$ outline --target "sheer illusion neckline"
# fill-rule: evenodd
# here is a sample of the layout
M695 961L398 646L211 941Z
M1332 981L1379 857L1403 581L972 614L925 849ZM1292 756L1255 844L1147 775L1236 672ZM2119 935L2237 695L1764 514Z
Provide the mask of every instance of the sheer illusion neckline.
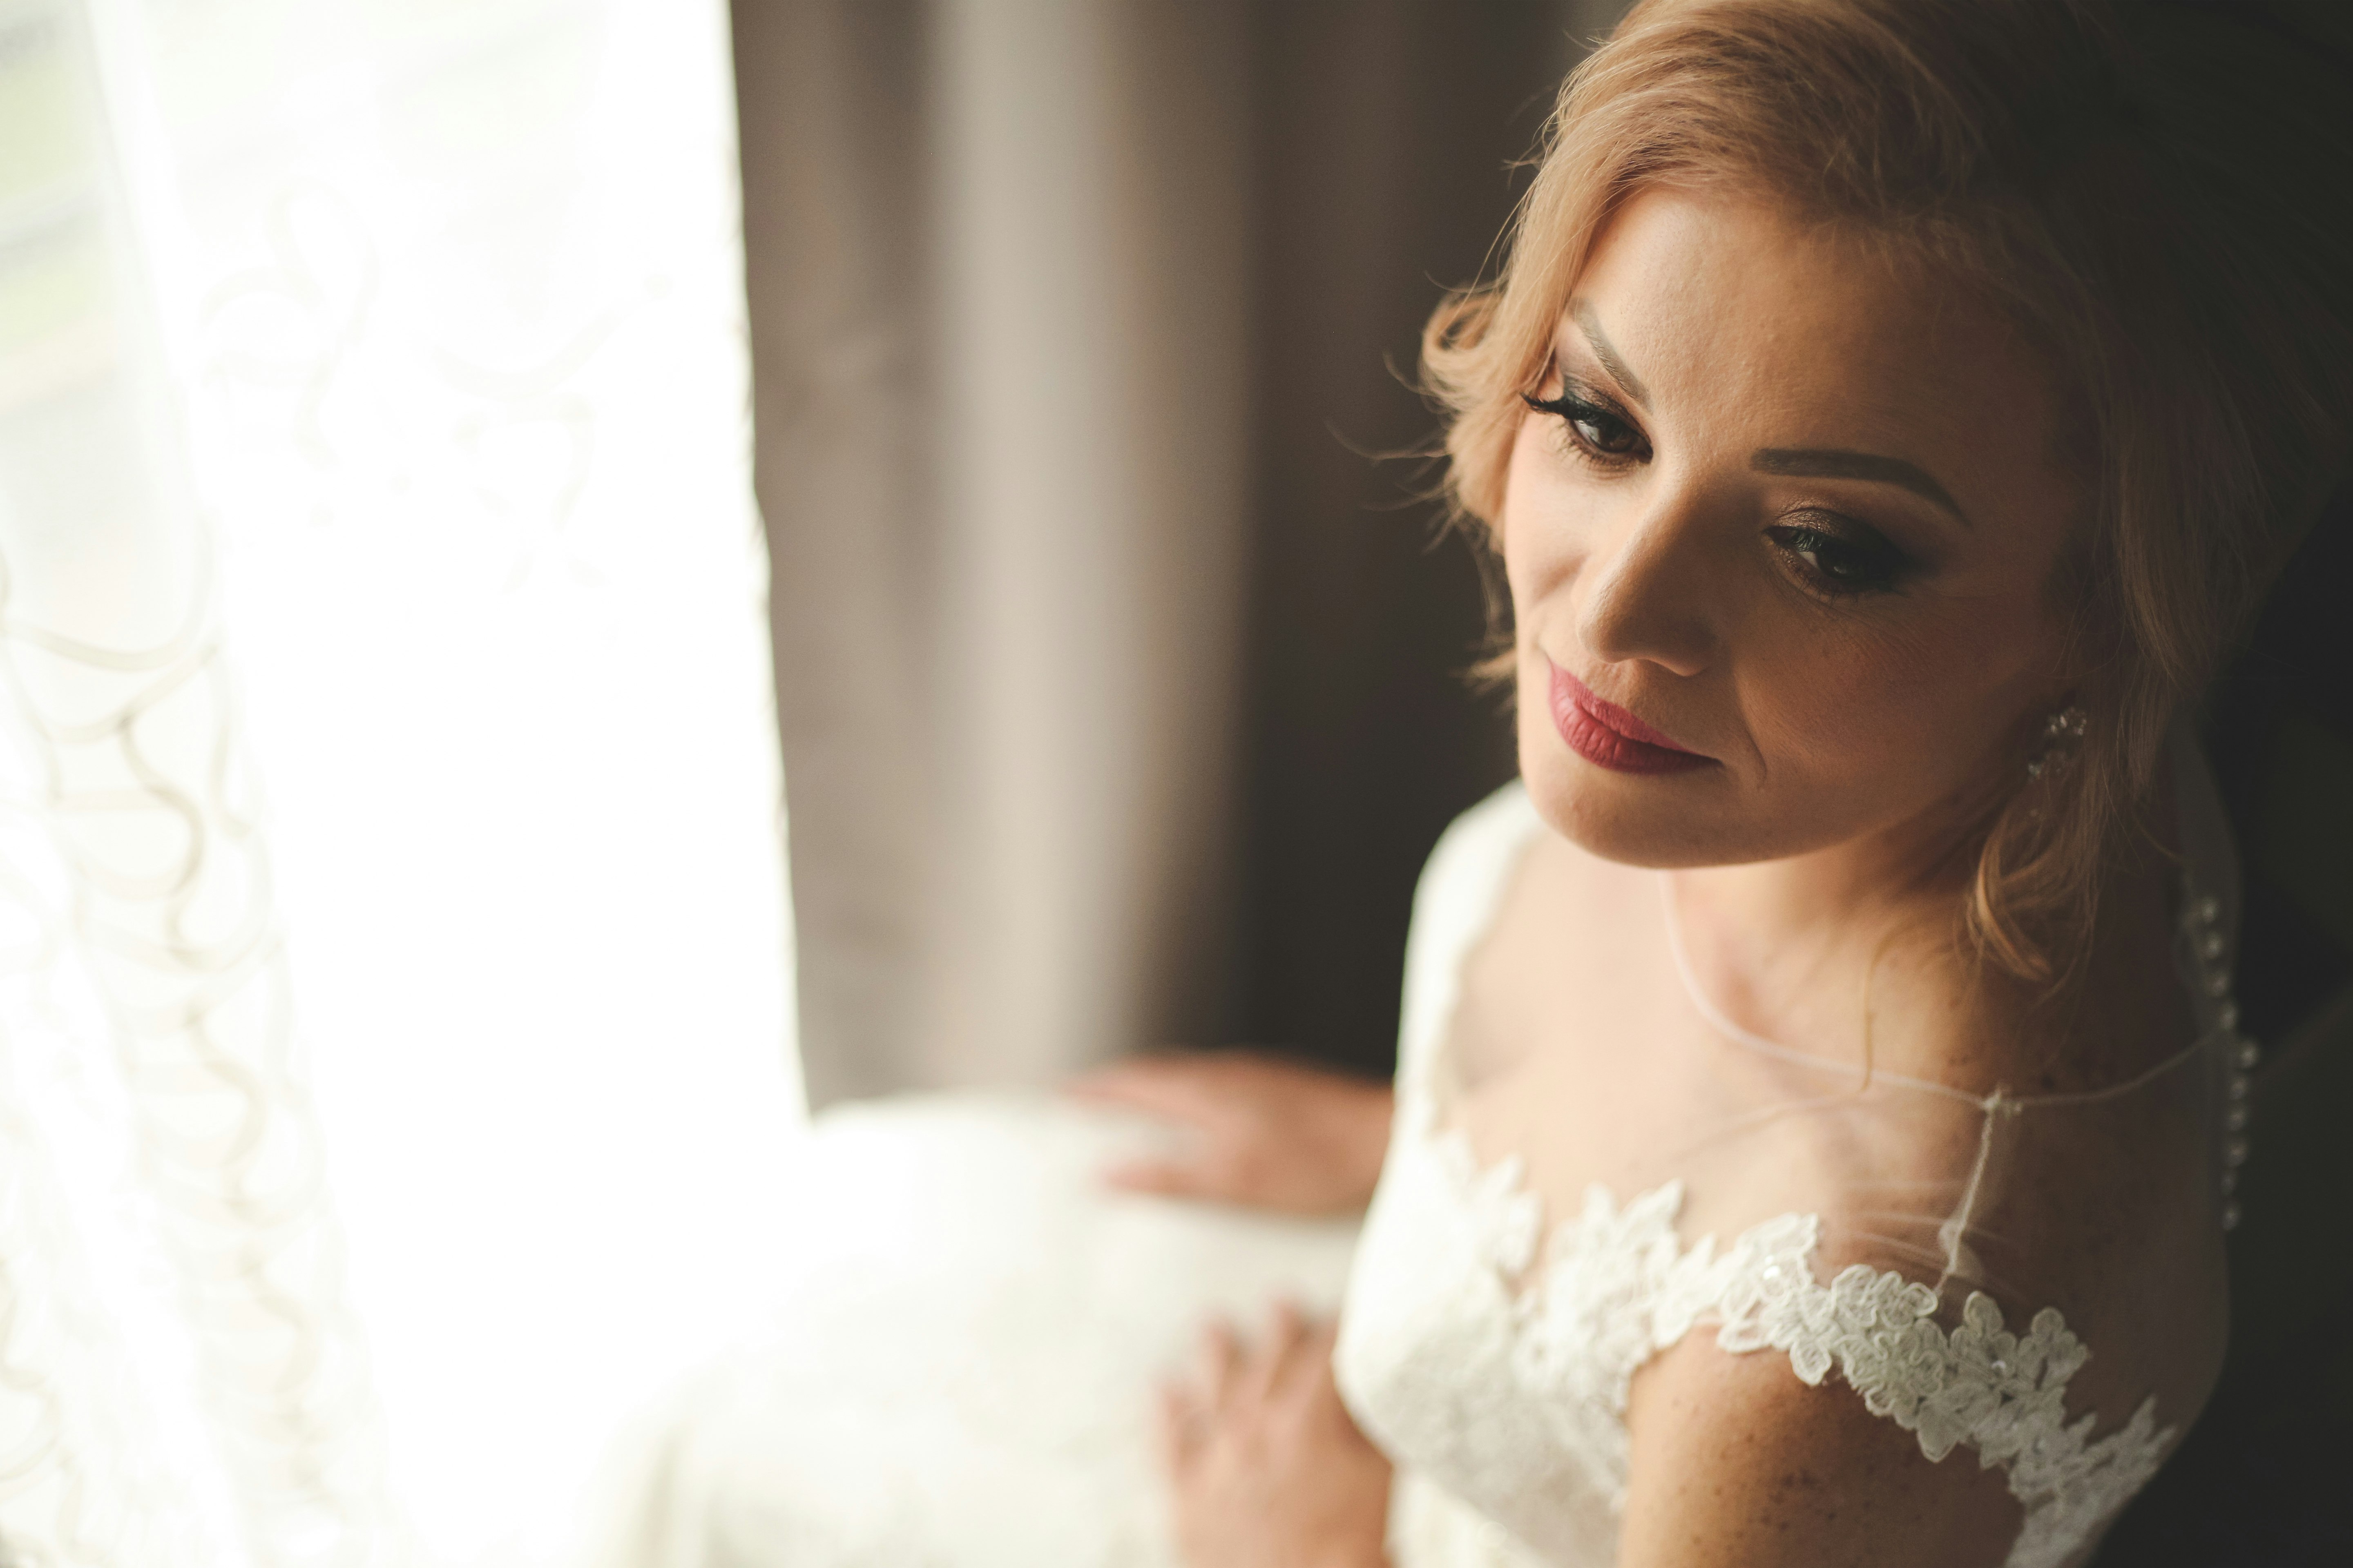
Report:
M2093 1104L2121 1098L2156 1082L2196 1059L2226 1027L2202 1029L2200 1037L2140 1072L2116 1083L2085 1090L2021 1096L2000 1086L1982 1096L1937 1080L1863 1066L1860 1074L1862 1087L1887 1086L1942 1097L1989 1114L2054 1107ZM1731 1042L1769 1058L1810 1069L1852 1076L1855 1066L1782 1043L1742 1026L1714 1001L1697 976L1683 935L1673 874L1662 870L1656 877L1661 891L1665 938L1672 963L1687 999L1710 1027ZM2192 913L2198 908L2194 888L2182 902Z
M2176 976L2190 994L2197 1033L2191 1043L2122 1080L2082 1090L2015 1096L2003 1085L1984 1095L1930 1079L1891 1071L1870 1072L1860 1087L1894 1090L1965 1109L1978 1120L1973 1148L1959 1176L1959 1210L1937 1229L1938 1261L1947 1279L1968 1275L1959 1237L1979 1211L1988 1173L2003 1126L2017 1127L2030 1111L2094 1107L2124 1100L2202 1061L2214 1072L2225 1103L2217 1157L2220 1226L2235 1228L2238 1173L2247 1159L2247 1106L2260 1048L2239 1031L2239 1010L2232 995L2236 876L2231 849L2210 778L2186 733L2174 736L2175 799L2182 847L2174 918ZM1414 1107L1399 1106L1425 1136L1459 1133L1476 1164L1491 1169L1525 1163L1520 1156L1504 1152L1491 1166L1468 1131L1442 1108L1462 1089L1458 1045L1469 967L1477 950L1494 934L1510 887L1547 830L1522 783L1514 782L1490 804L1499 812L1487 834L1477 904L1454 910L1446 952L1428 954L1419 983L1426 994L1408 1016L1401 1084L1411 1087ZM1708 1028L1746 1051L1813 1073L1856 1078L1855 1065L1802 1049L1746 1028L1719 1007L1698 983L1676 914L1672 878L1661 872L1662 917L1670 959L1688 1000ZM1660 1184L1649 1184L1637 1197L1653 1197Z
M1459 821L1425 873L1409 955L1396 1142L1361 1242L1337 1358L1344 1393L1360 1423L1403 1468L1420 1470L1516 1536L1559 1560L1605 1562L1630 1472L1630 1387L1641 1366L1704 1325L1727 1352L1780 1352L1808 1385L1836 1378L1911 1436L1932 1462L1965 1447L2004 1478L2026 1512L2008 1568L2057 1568L2071 1562L2155 1470L2179 1432L2158 1422L2154 1390L2116 1406L2108 1431L2097 1408L2069 1414L2070 1387L2091 1353L2055 1304L2010 1318L1993 1293L1964 1284L1982 1277L1966 1240L1990 1197L1998 1125L2016 1130L2024 1109L2113 1100L2177 1070L2235 1028L2221 902L2190 881L2182 897L2179 957L2196 999L2200 1041L2124 1081L2076 1093L2011 1098L1890 1072L1867 1083L1968 1110L1979 1122L1951 1170L1954 1210L1928 1234L1917 1270L1851 1260L1824 1277L1825 1248L1841 1215L1820 1204L1763 1205L1752 1223L1715 1226L1687 1210L1693 1173L1668 1166L1588 1180L1547 1196L1524 1151L1486 1152L1449 1110L1472 953L1494 931L1511 882L1544 826L1520 785ZM1856 1068L1742 1028L1695 985L1675 921L1667 933L1676 969L1707 1026L1738 1047L1808 1070L1855 1075ZM2222 1195L2242 1144L2231 1120ZM2042 1289L2004 1292L2028 1305Z

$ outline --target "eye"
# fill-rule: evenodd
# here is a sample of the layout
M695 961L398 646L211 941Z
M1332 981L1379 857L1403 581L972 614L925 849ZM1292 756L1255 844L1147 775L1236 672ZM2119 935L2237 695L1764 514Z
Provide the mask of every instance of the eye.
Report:
M1894 589L1909 572L1912 563L1883 537L1860 524L1852 524L1859 532L1855 537L1810 523L1785 523L1766 529L1767 535L1816 591L1836 597L1851 597Z
M1620 414L1603 404L1590 400L1565 388L1559 395L1546 400L1524 393L1523 400L1530 409L1562 419L1578 447L1599 460L1616 462L1647 460L1651 453L1641 431Z

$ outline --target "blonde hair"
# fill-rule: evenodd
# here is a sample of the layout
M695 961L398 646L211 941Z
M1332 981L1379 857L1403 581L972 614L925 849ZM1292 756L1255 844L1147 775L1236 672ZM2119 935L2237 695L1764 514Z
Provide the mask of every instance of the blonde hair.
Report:
M2090 731L2065 774L1989 807L1963 926L1980 953L2022 978L2057 984L2082 952L2105 859L2147 800L2169 721L2204 687L2338 469L2353 403L2352 80L2313 38L2258 7L2086 0L1648 0L1565 83L1498 281L1449 298L1424 333L1426 383L1446 414L1450 498L1498 543L1506 472L1526 392L1543 377L1556 325L1601 227L1633 193L1655 184L1772 196L1802 219L1852 228L2000 309L2046 354L2073 410L2065 444L2086 481L2088 524L2052 591L2071 607Z

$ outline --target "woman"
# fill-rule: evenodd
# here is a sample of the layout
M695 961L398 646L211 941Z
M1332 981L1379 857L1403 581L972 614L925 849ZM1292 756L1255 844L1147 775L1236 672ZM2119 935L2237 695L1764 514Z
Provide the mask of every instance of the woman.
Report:
M1286 1312L1249 1339L1213 1329L1199 1369L1168 1391L1164 1442L1184 1550L1194 1564L2074 1564L2197 1416L2219 1370L2228 1320L2223 1256L2253 1056L2231 1002L2235 885L2227 838L2182 720L2342 463L2348 432L2348 134L2340 62L2272 9L2096 0L1651 0L1569 80L1499 285L1448 303L1428 333L1426 369L1448 412L1451 494L1501 552L1509 589L1522 782L1461 819L1431 860L1416 908L1395 1115L1336 1337ZM1123 1068L1095 1091L1163 1110L1214 1102L1203 1160L1129 1172L1130 1184L1312 1208L1363 1196L1388 1103L1304 1075L1232 1063Z

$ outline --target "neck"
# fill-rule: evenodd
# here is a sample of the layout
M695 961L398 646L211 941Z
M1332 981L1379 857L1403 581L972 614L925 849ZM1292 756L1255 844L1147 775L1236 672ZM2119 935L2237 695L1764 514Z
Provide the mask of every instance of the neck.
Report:
M1909 1061L1902 1026L1874 1028L1873 1017L1885 1002L1908 1014L1900 999L1924 972L1947 954L1954 917L1968 887L1983 818L1964 826L1947 815L1784 859L1672 871L1674 903L1696 985L1745 1027L1798 1047L1941 1079L1953 1064Z
M1868 932L1875 936L1926 910L1949 909L1967 892L1984 829L1984 816L1939 813L1932 819L1919 820L1804 854L1753 863L1697 868L1674 873L1682 888L1714 914L1759 941L1806 943Z

